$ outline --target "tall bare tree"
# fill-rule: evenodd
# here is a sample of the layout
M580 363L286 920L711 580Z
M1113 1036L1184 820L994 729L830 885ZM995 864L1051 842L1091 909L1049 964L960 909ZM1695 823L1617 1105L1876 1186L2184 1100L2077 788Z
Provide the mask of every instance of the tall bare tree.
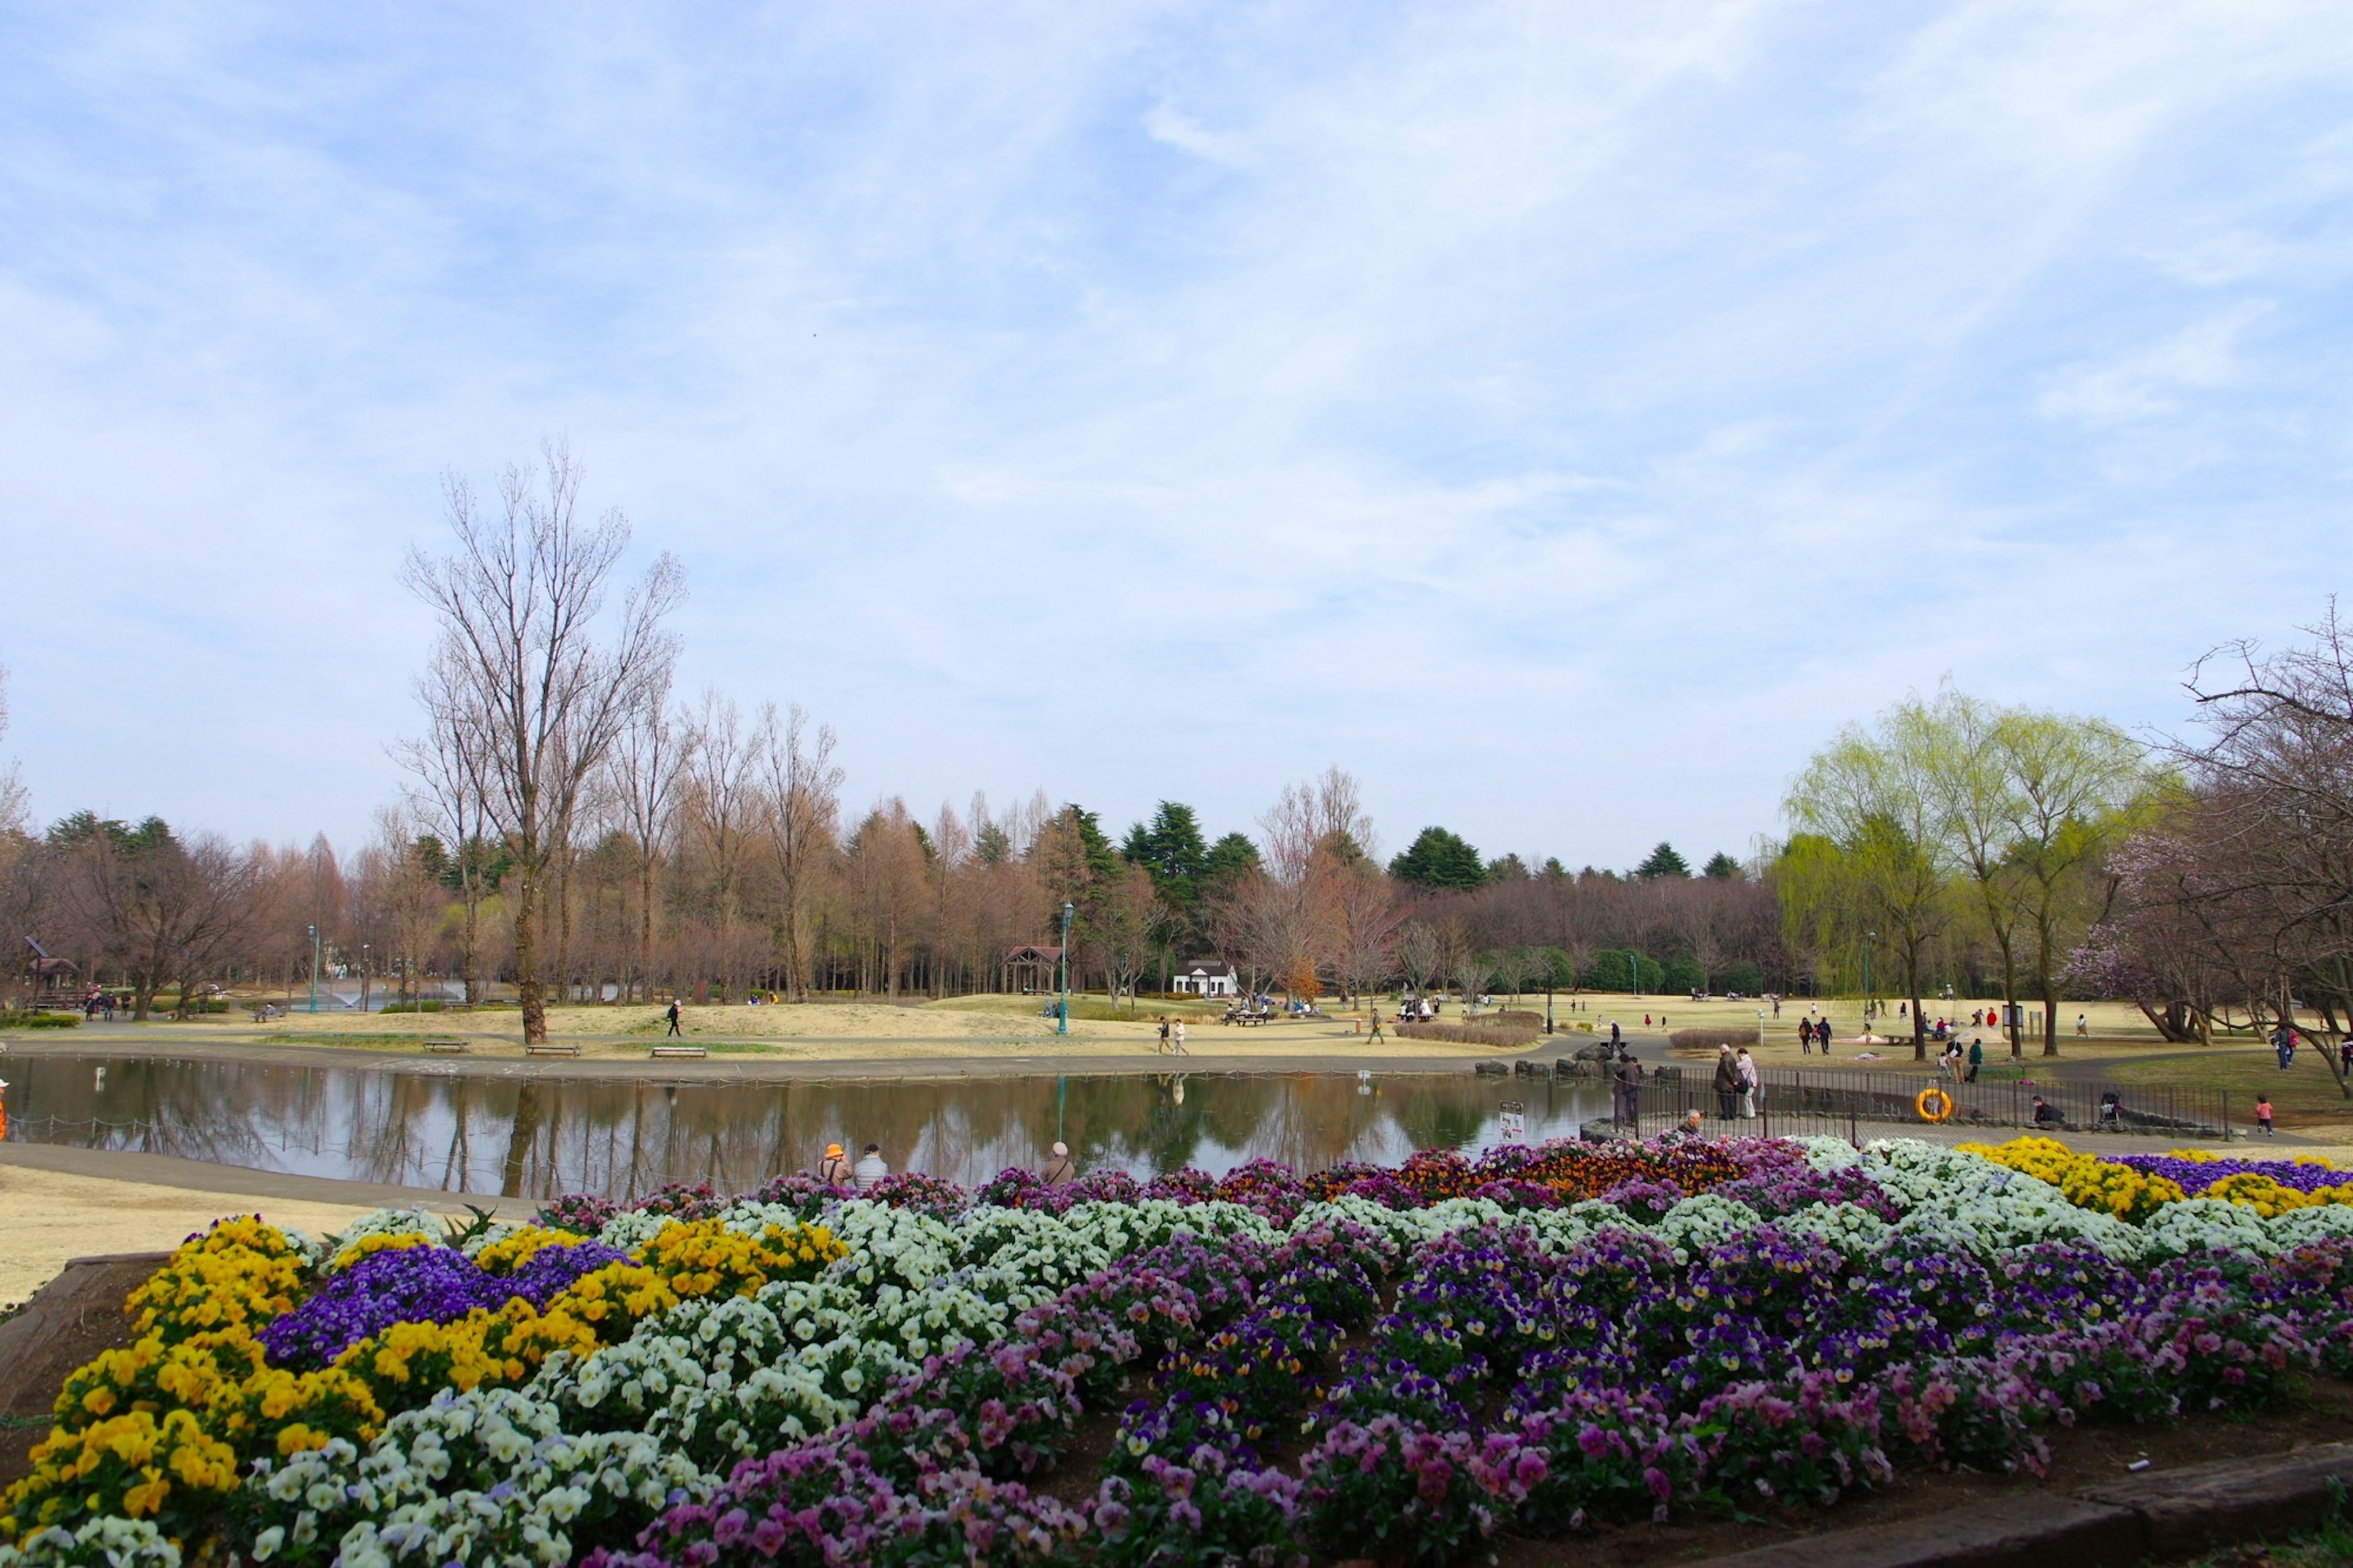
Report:
M436 724L455 721L480 736L484 808L509 858L515 958L525 1041L538 1043L548 1036L541 948L545 883L586 785L628 721L666 682L676 658L676 638L661 624L686 593L682 569L665 552L626 594L605 637L607 587L631 536L627 519L616 509L589 522L579 515L580 468L565 446L548 446L536 481L518 466L501 476L498 516L485 515L466 481L452 476L445 489L455 551L440 558L412 552L405 580L440 620L439 649L419 693Z
M832 761L837 739L829 724L810 728L807 714L796 702L781 713L770 703L762 716L762 778L766 795L765 815L775 854L779 888L778 943L788 989L796 1000L808 1000L813 956L809 926L826 857L835 851L843 771Z
M632 993L647 987L651 972L658 909L657 882L678 811L682 779L694 746L694 731L671 712L666 686L651 689L617 737L609 764L613 798L622 826L634 845L638 910Z

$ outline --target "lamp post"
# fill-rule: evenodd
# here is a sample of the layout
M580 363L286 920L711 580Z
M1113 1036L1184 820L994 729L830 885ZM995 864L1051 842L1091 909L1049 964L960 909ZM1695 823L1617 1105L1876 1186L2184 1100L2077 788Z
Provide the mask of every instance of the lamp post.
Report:
M1864 1001L1864 1032L1869 1033L1873 1016L1872 957L1879 934L1874 931L1866 931L1867 945L1863 955Z
M370 986L371 973L370 955L372 944L363 942L363 983L362 1013L366 1013L369 1009L371 995Z
M1070 962L1069 949L1071 930L1074 912L1074 904L1067 900L1062 908L1061 942L1060 952L1060 979L1058 1009L1057 1036L1068 1036Z
M1628 952L1630 956L1632 979L1632 994L1637 1000L1641 994L1641 973L1640 967L1643 956L1640 952L1630 948Z
M318 981L321 958L321 947L318 929L314 923L308 927L313 948L313 962L310 978L309 1001L309 1011L314 1015L318 1010Z

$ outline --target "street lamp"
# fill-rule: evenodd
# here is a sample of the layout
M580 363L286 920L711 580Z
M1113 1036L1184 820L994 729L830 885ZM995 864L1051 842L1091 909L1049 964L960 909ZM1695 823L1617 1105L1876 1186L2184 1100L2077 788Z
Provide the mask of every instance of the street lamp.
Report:
M1060 981L1056 1033L1060 1036L1068 1036L1070 959L1069 954L1070 937L1074 910L1074 904L1067 900L1062 908L1061 943L1060 951Z
M1641 975L1640 967L1643 956L1640 952L1630 948L1628 951L1632 976L1632 995L1638 1000L1641 994Z
M1867 944L1863 958L1865 1033L1869 1033L1873 1014L1872 1003L1873 990L1871 967L1873 953L1879 934L1874 931L1866 931Z
M313 963L310 978L309 1011L314 1015L318 1010L318 983L321 951L319 931L314 923L308 927L313 948Z
M364 1014L369 1010L371 969L370 957L372 944L363 942L363 992L361 1011Z

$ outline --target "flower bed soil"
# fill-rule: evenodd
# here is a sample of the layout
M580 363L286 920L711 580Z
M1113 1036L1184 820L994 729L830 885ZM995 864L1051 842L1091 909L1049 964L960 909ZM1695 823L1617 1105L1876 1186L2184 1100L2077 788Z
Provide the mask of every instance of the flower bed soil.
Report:
M0 1489L29 1473L28 1451L48 1431L53 1402L69 1375L100 1352L130 1345L135 1335L124 1306L125 1298L156 1270L165 1253L76 1259L36 1294L21 1312L0 1323Z

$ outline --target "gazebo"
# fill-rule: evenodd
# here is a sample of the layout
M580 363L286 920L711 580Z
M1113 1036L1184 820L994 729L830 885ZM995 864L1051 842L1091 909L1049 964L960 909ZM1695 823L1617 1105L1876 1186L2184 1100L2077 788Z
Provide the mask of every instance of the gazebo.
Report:
M1056 972L1062 956L1060 946L1026 944L1010 949L1006 959L1007 984L1018 991L1039 991L1054 989L1056 983Z

